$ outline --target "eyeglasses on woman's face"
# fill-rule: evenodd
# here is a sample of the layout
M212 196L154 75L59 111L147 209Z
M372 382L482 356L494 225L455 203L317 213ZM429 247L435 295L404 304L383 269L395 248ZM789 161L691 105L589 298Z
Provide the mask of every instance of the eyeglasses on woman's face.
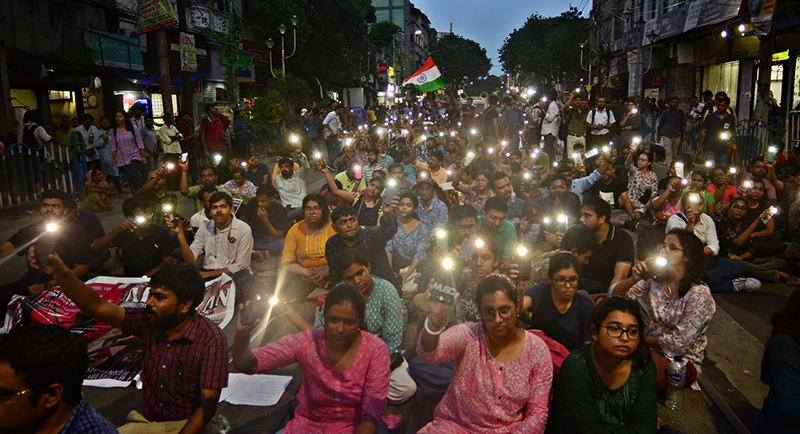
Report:
M628 329L624 329L615 325L608 326L601 326L601 328L605 328L609 337L616 338L621 338L623 334L626 334L628 339L636 341L639 340L639 335L640 331L638 328L634 327Z
M485 308L481 310L481 314L484 321L494 321L499 313L499 315L502 320L507 320L515 315L515 308L508 306L503 306L496 310L493 308Z
M566 287L568 285L572 287L577 287L579 282L579 278L575 277L572 277L568 279L566 278L556 278L553 280L555 284L562 287Z
M674 251L684 251L684 249L682 249L670 243L664 243L660 245L659 246L659 250L665 253L670 253Z

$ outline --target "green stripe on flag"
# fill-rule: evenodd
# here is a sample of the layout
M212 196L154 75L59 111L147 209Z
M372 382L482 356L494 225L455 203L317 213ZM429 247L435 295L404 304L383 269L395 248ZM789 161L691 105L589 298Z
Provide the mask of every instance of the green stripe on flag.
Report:
M433 81L427 82L421 85L414 85L419 91L424 93L429 92L436 91L447 86L441 75Z

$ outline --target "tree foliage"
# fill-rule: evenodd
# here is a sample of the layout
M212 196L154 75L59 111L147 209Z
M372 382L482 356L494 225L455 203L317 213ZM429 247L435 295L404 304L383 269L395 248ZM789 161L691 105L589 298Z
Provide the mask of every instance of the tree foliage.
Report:
M369 38L372 44L384 50L390 46L395 35L402 34L403 30L398 26L392 22L388 21L383 21L374 24L370 27Z
M548 85L560 78L568 81L575 80L583 74L580 62L580 44L588 38L588 20L582 17L576 6L556 17L545 18L537 14L532 15L521 28L514 30L505 40L499 51L502 65L505 71L541 86Z
M447 83L456 83L467 77L472 80L486 76L491 68L492 64L484 49L476 42L454 34L450 34L430 46L431 55Z
M303 78L307 83L315 83L318 78L325 86L350 87L359 83L361 76L367 74L367 57L370 50L368 35L369 25L375 21L375 10L370 0L245 0L245 19L256 24L258 37L265 39L271 38L276 42L272 53L277 61L274 66L280 65L280 46L281 36L277 28L283 23L288 29L285 34L286 56L291 54L293 41L291 19L295 14L298 19L297 32L297 47L295 55L286 60L287 72Z

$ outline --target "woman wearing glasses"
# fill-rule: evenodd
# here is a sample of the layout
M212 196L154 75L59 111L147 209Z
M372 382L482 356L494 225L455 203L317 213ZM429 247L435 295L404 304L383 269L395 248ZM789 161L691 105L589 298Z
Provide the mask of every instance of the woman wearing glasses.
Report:
M611 288L612 294L636 300L645 306L650 323L643 337L657 366L658 380L658 390L667 390L666 371L671 360L679 355L686 364L686 386L692 384L700 373L707 343L706 331L716 309L714 300L706 283L708 279L704 265L703 243L692 233L677 229L667 233L662 250L668 265L659 270L649 270L644 260L632 268L632 276ZM647 280L642 279L649 272L656 276Z
M440 363L454 361L455 372L447 392L435 411L434 420L418 433L543 433L546 424L550 389L552 380L552 359L546 346L540 338L517 327L517 296L515 283L507 277L497 273L487 276L478 286L474 299L482 319L482 323L466 323L446 329L451 306L433 301L430 286L426 296L430 312L426 320L417 347L418 356L427 363Z
M570 252L556 254L550 259L548 273L549 283L539 283L528 289L523 298L523 311L531 310L531 328L541 330L553 339L572 351L582 347L591 341L591 336L589 332L589 319L595 307L594 303L587 297L576 293L580 276L580 268L577 258Z
M626 433L655 433L658 422L658 415L656 389L656 367L650 356L642 331L645 326L639 306L635 301L619 297L612 297L597 306L590 319L592 343L572 352L563 363L554 386L554 392L547 432L555 434L601 432Z

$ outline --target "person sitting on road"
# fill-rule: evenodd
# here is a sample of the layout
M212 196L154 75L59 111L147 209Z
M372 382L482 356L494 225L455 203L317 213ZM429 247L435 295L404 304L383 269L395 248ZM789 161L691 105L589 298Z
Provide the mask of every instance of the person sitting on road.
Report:
M640 218L644 216L646 212L646 204L658 193L658 180L656 175L652 170L652 155L641 151L636 153L632 151L628 155L625 164L629 175L628 180L628 194L637 217ZM634 165L634 157L637 161Z
M382 178L375 177L370 180L365 189L357 192L351 192L338 186L328 170L327 165L322 164L318 164L317 168L321 170L326 179L330 193L342 199L347 203L352 204L353 208L357 210L358 223L362 226L376 226L382 213L383 201L381 197L384 184Z
M247 171L244 167L238 166L232 170L232 179L223 184L222 187L229 191L233 197L242 199L249 201L256 196L256 191L257 187L250 181L247 178Z
M386 250L389 262L395 272L399 274L401 282L405 282L413 276L421 263L427 260L428 241L429 233L427 227L421 223L416 214L418 202L416 196L411 193L403 193L398 196L397 219L398 230L386 246ZM400 273L401 269L405 269L404 273Z
M680 178L674 177L669 182L666 191L662 194L655 197L651 203L653 214L653 220L654 224L666 225L671 216L678 214L681 210L681 199L685 189L685 185Z
M201 184L196 185L189 187L188 183L189 169L189 162L180 160L179 165L182 172L179 190L183 196L187 197L194 200L194 208L195 212L199 211L203 208L199 203L198 194L203 187L212 187L218 192L222 192L230 194L230 192L217 184L217 176L213 167L209 166L201 167L199 170Z
M284 247L284 240L290 227L287 210L279 204L279 197L277 192L271 184L265 183L258 188L255 194L255 200L251 200L244 208L241 218L251 226L254 243L253 247L254 251L260 252L267 257L282 252Z
M125 200L122 207L123 213L126 218L118 228L95 242L95 247L104 251L112 245L120 249L125 277L151 277L160 270L172 266L174 262L173 254L176 247L169 230L155 221L156 215L161 216L160 212L155 214L151 208L151 203L147 198L140 196L135 196Z
M0 432L18 434L56 432L60 434L117 434L117 430L83 399L81 389L84 376L88 368L87 339L60 326L31 323L11 330L9 334L0 337L0 386L3 390L0 400Z
M190 217L190 225L194 230L194 234L206 222L212 219L211 210L210 198L217 192L217 188L212 186L205 186L197 193L197 200L201 206L200 210Z
M455 360L455 372L447 392L436 409L433 421L421 429L419 433L463 432L480 433L543 432L546 423L553 367L549 350L540 338L517 327L518 297L515 284L507 276L492 274L482 281L473 297L482 321L465 323L446 329L451 306L434 301L431 294L433 283L428 287L426 295L430 313L426 319L417 346L417 355L428 364ZM487 396L487 390L495 395Z
M547 428L547 433L564 434L596 432L635 433L656 432L658 424L658 413L656 387L657 381L656 366L649 354L644 333L646 326L639 305L634 301L619 297L612 297L597 306L589 320L592 343L572 352L564 361L555 382L553 398Z
M291 288L294 296L300 296L304 297L316 287L327 288L330 280L329 268L325 252L328 239L337 234L331 224L329 204L321 194L309 194L303 200L304 218L290 228L285 239L281 262L281 274L287 283L284 288Z
M158 271L150 281L150 294L145 307L124 308L101 298L94 290L83 283L66 267L57 254L49 255L50 265L44 265L34 259L34 266L53 276L63 292L84 314L121 331L141 338L143 342L142 365L142 414L134 410L128 416L128 423L118 428L120 434L133 434L147 432L176 432L201 434L216 412L221 390L228 384L228 354L225 336L218 326L196 311L204 296L205 286L199 274L189 265L178 265Z
M250 349L250 335L261 320L243 326L240 314L237 320L236 333L232 348L233 364L237 371L248 374L265 373L293 363L299 363L304 380L297 397L299 405L286 428L286 433L354 432L374 434L383 419L390 382L390 359L386 344L379 338L360 328L366 319L366 301L358 289L349 285L340 285L331 290L327 297L323 310L325 325L323 329L306 331L284 337L278 341L254 350ZM245 307L239 304L240 311Z
M667 234L662 248L663 256L667 261L665 269L649 270L656 275L645 281L642 276L650 269L644 260L632 268L632 276L609 289L610 295L624 296L644 304L650 324L642 337L650 349L657 368L658 391L667 390L667 366L676 357L681 357L686 364L686 386L691 385L701 373L701 367L708 342L706 332L716 310L716 304L706 283L707 277L704 264L703 243L692 233L677 228Z
M301 152L297 157L301 166L299 171L294 171L293 168L295 164L291 158L281 158L278 163L280 170L280 175L273 179L275 186L279 193L282 203L287 209L290 220L296 220L303 217L302 202L307 193L306 182L306 176L311 167L305 155Z
M538 283L527 290L522 301L522 311L531 311L531 328L541 330L549 337L563 345L572 352L577 349L592 341L589 331L589 319L595 307L594 302L586 296L577 293L580 279L580 266L577 258L571 253L565 252L554 255L550 260L548 274L549 282Z
M706 190L706 186L708 179L707 173L701 170L697 170L692 173L689 180L689 184L682 194L685 195L689 193L694 193L699 194L704 203L703 212L712 217L716 215L716 202L714 194Z

